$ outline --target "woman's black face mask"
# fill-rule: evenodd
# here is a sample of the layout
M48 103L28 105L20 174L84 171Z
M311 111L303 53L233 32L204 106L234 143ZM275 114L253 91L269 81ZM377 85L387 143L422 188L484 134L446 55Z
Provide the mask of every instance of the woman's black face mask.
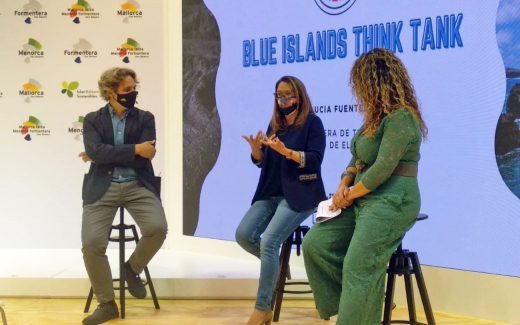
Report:
M296 97L288 97L282 96L277 99L279 108L279 112L283 115L286 116L290 114L295 111L298 107L299 106L296 102L292 105L287 107L285 107L289 102L291 100L295 98Z

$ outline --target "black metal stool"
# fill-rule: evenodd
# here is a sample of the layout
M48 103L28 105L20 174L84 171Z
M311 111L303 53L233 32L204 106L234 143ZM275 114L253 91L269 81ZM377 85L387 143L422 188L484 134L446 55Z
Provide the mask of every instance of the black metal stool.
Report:
M308 226L299 226L282 244L280 256L280 270L273 295L271 306L274 312L273 321L278 323L284 293L297 294L305 294L312 293L312 290L285 290L285 285L308 285L308 282L298 281L286 281L291 279L289 267L290 256L291 256L292 245L296 245L297 255L300 256L303 238L310 229Z
M128 225L124 223L124 207L119 207L120 223L116 225L112 225L109 235L109 242L119 242L119 278L113 279L113 281L119 282L118 286L115 286L114 289L119 289L120 307L120 316L123 320L125 317L125 291L127 288L125 285L125 242L129 242L133 241L137 244L139 241L137 230L135 225ZM160 308L151 277L147 266L144 270L146 277L146 281L143 281L144 285L148 285L153 301L156 310ZM91 286L84 310L84 314L88 312L93 298L93 289ZM118 234L115 236L111 236L112 230L118 230ZM127 236L125 232L130 229L133 233Z
M383 325L388 325L393 323L417 325L426 325L423 323L417 322L413 286L410 276L414 275L417 283L428 325L436 325L431 306L428 296L426 286L421 269L417 253L402 248L402 242L391 257L387 271L388 273L384 308ZM404 276L408 310L409 320L391 320L396 276ZM429 216L425 214L418 214L417 221L425 220Z
M0 302L0 315L2 320L2 324L5 325L7 325L7 321L5 313L3 308L4 306L4 304L1 300Z

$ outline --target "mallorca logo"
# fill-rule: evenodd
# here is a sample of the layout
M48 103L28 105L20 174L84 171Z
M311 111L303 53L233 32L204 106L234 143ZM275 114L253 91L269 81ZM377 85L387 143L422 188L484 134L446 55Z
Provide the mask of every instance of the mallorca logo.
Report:
M18 126L18 129L14 129L12 133L20 133L26 141L32 141L31 135L44 136L49 136L52 132L46 128L37 117L33 116L29 116L28 120L22 123L22 125Z
M96 19L100 18L100 13L94 10L86 0L79 0L64 12L61 14L64 16L69 16L75 24L81 23L80 18L91 19Z
M41 43L36 40L37 39L29 38L28 43L24 44L23 43L22 49L18 51L18 55L21 56L25 57L24 62L29 63L31 58L43 58L44 56L44 52Z
M121 9L117 10L117 15L120 16L124 17L123 20L124 23L128 23L130 18L131 19L136 18L142 18L144 13L140 10L140 6L138 2L134 0L128 0L128 1L120 5Z
M73 49L71 50L65 49L63 53L66 56L70 56L74 57L74 62L79 64L82 63L84 58L97 58L98 53L97 50L94 50L92 44L87 40L81 37L77 43L73 44Z
M38 19L47 18L47 12L43 10L43 8L41 4L36 0L29 0L27 4L24 5L22 10L15 10L14 13L15 16L24 18L24 22L27 24L32 24L33 20L34 19Z
M74 135L74 140L78 140L77 141L81 140L81 138L83 134L83 128L84 116L79 116L77 121L75 121L73 122L71 127L68 128L68 133Z
M127 42L118 47L116 51L111 52L111 55L116 55L120 57L124 63L130 63L130 56L137 58L149 58L149 52L146 52L142 46L135 40L131 38L127 38Z
M339 15L345 12L352 7L356 0L314 0L318 7L324 12L330 15Z
M32 97L33 98L43 98L44 96L44 92L40 83L34 79L29 79L29 81L22 86L22 90L19 90L19 95L22 96L26 97L25 102L29 103Z

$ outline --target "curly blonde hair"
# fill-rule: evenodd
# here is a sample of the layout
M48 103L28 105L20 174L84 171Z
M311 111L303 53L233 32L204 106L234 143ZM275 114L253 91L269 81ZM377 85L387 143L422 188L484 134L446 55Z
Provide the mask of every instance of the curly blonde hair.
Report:
M385 116L398 109L403 108L410 112L418 122L420 127L423 139L427 136L428 130L422 118L414 90L407 71L400 59L389 50L377 48L370 51L360 56L354 63L350 76L349 82L355 97L362 108L365 129L363 133L369 137L373 137Z
M108 101L109 99L109 92L112 91L116 93L119 85L127 76L131 76L134 80L137 85L139 83L137 77L134 70L127 68L114 67L107 70L103 72L98 82L98 87L100 92L100 96L104 99Z

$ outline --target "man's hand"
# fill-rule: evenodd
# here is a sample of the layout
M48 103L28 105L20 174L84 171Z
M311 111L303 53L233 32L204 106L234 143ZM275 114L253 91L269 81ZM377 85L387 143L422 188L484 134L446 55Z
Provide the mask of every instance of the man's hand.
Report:
M155 139L151 141L146 141L142 143L138 144L135 145L135 154L144 158L151 160L153 159L156 153L155 143Z
M79 157L85 162L93 162L91 163L95 162L84 152L80 152L78 156Z

